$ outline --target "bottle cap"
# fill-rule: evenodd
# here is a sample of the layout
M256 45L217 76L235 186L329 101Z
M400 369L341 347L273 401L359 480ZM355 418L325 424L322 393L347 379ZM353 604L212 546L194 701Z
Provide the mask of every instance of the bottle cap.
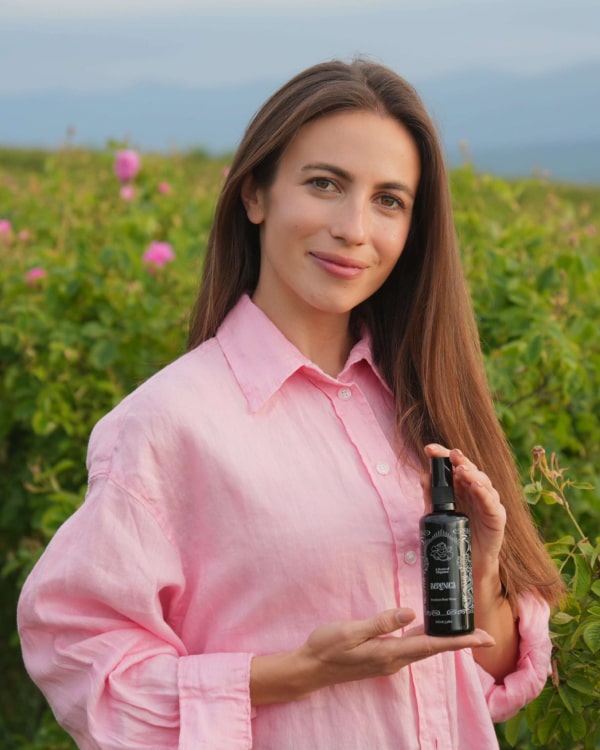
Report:
M446 506L447 510L453 508L455 499L454 495L453 482L452 464L449 458L443 457L433 457L431 460L431 496L434 507Z

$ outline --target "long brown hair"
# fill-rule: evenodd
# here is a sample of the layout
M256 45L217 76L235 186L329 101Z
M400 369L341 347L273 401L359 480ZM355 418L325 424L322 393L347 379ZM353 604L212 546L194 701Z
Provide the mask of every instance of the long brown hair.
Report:
M422 445L432 441L459 448L489 475L507 511L507 524L500 559L500 572L503 585L511 599L524 590L535 590L551 603L556 603L562 594L563 584L541 541L526 506L514 461L496 416L485 375L476 326L457 247L446 168L435 129L415 89L394 72L381 65L359 59L348 64L337 60L316 65L295 76L270 98L251 121L236 152L218 202L206 254L203 277L191 320L189 349L214 335L241 295L255 290L260 270L259 228L249 221L241 200L242 183L250 173L259 187L268 187L275 175L279 159L299 130L308 122L340 111L371 110L393 117L410 131L420 153L421 172L409 235L401 257L384 285L353 313L367 323L372 335L375 360L394 394L397 429L417 455L423 456Z

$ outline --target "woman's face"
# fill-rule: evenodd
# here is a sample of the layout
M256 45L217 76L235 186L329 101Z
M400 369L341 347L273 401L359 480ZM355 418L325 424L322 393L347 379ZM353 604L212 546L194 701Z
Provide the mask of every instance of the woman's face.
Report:
M409 230L420 173L418 150L412 136L392 117L368 111L351 111L325 116L304 126L282 155L273 181L268 188L258 188L251 177L246 179L241 196L250 222L260 226L261 266L254 300L276 323L285 321L285 316L348 315L352 309L371 296L385 281L403 251Z

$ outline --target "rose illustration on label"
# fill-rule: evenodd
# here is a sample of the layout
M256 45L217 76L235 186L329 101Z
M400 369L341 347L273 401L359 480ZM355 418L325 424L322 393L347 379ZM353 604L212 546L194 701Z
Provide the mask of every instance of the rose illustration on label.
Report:
M442 541L437 544L433 546L429 553L431 557L437 561L447 561L452 559L453 555L452 548L448 546L445 542Z

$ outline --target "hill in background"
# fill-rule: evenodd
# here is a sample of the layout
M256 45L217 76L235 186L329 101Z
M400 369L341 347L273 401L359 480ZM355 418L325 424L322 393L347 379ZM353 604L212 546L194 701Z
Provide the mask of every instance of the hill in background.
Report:
M600 183L600 66L585 66L534 76L520 76L490 71L471 71L415 82L442 134L449 160L453 165L463 161L466 153L478 169L508 176L522 176L541 171L554 179L576 182ZM51 92L0 95L0 143L6 145L56 147L62 142L68 129L74 129L76 143L100 148L111 138L126 140L145 150L157 150L202 148L211 153L225 153L234 149L248 120L266 98L282 81L272 80L247 85L192 89L148 83L120 91L83 93L56 90Z

